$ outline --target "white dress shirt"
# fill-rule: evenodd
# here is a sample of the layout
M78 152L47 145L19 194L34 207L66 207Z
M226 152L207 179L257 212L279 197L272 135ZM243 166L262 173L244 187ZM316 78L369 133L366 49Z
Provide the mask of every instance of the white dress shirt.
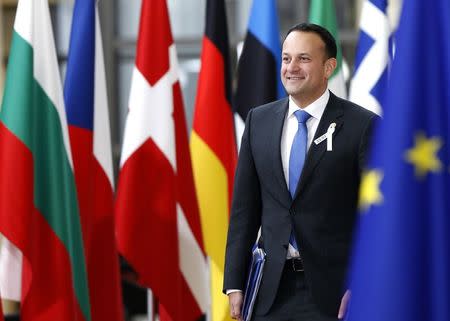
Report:
M295 104L291 96L289 98L289 104L288 111L285 117L280 145L282 165L287 186L289 189L289 159L293 140L298 129L298 121L294 113L301 108ZM319 123L329 99L330 95L328 90L326 90L319 98L309 105L301 109L311 115L311 116L306 123L308 133L307 150L309 150ZM299 257L299 252L296 250L289 244L287 259L295 257Z

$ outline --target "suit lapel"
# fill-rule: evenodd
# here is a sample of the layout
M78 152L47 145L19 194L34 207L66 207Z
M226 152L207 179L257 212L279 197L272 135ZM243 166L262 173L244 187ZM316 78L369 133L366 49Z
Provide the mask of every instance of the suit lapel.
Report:
M270 145L270 149L272 157L273 168L276 182L277 186L273 189L276 193L279 200L288 206L291 201L290 193L289 193L284 174L283 169L281 157L281 139L285 117L288 108L288 104L289 100L285 99L286 100L281 101L278 107L275 112L275 116L270 125L274 127L274 134L271 141Z
M336 128L332 138L334 140L343 124L342 116L343 114L342 106L334 94L330 92L330 97L317 129L312 143L309 149L305 163L296 192L295 199L302 190L316 167L326 152L327 142L323 141L317 145L314 142L316 139L326 133L331 123L336 123Z

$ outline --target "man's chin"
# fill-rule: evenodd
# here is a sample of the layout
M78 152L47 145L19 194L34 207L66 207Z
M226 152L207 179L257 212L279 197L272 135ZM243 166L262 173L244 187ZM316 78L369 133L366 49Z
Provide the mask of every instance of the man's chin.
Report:
M287 95L293 96L297 96L302 95L302 90L298 88L293 89L291 88L285 88L287 93L289 94Z

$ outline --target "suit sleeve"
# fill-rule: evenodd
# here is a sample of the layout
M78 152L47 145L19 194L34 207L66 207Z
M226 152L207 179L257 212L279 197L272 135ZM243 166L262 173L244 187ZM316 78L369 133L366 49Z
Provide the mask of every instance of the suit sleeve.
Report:
M225 293L227 289L244 289L247 275L247 271L251 261L251 251L257 236L258 230L261 224L261 202L260 183L254 161L251 145L252 135L251 136L253 111L252 109L247 116L244 133L242 138L234 184L232 205L227 240L225 259L223 292Z

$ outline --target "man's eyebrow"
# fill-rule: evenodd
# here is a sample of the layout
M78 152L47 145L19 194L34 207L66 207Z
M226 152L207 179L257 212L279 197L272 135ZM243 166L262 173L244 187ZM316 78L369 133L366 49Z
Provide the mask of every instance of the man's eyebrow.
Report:
M282 55L282 57L294 57L307 58L311 58L312 56L312 54L307 52L294 53L284 52L283 50Z
M291 54L284 52L282 52L282 55L285 56L295 56L300 57L300 56L304 57L305 56L309 57L312 55L310 54L305 52L296 54Z

